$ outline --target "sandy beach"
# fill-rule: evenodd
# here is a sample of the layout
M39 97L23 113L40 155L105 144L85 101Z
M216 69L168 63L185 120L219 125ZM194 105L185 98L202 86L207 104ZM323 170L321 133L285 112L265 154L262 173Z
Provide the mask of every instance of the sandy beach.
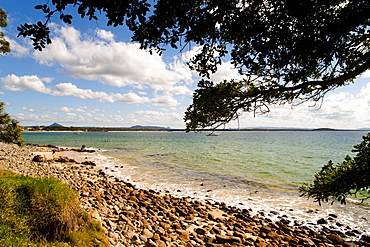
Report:
M327 227L327 218L316 223L322 225L321 231L316 231L292 221L283 215L279 216L277 221L272 221L267 217L252 215L249 211L227 206L223 203L195 200L188 197L178 197L168 194L137 188L132 184L118 179L108 174L107 170L93 162L94 152L77 152L78 150L59 149L55 147L47 147L28 146L21 148L15 145L0 143L0 168L10 170L22 175L37 177L49 176L56 177L79 192L81 201L81 207L102 223L112 246L216 246L370 246L370 237L348 227L343 232ZM335 221L336 215L331 215L331 220Z

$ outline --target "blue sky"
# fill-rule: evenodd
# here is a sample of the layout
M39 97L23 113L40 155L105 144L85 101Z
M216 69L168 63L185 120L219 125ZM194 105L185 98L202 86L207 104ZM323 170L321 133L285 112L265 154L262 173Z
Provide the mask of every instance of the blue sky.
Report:
M17 26L24 23L44 20L42 12L33 8L36 4L44 4L44 1L17 0L19 1L2 1L1 6L8 14L8 27L1 29L11 44L12 52L7 55L0 55L0 101L7 103L6 112L19 120L21 125L48 125L57 122L65 126L107 126L126 127L136 125L152 125L175 128L184 128L183 116L187 107L192 101L192 94L200 78L186 67L186 62L200 48L190 47L181 53L170 49L161 56L151 55L147 51L139 50L139 45L130 42L130 33L123 27L106 27L104 17L95 22L80 18L75 14L76 10L70 12L74 16L72 25L63 25L56 16L51 24L53 44L41 52L33 50L29 39L17 38ZM271 112L267 115L243 114L239 121L240 127L287 127L310 128L328 127L335 128L370 128L370 75L369 71L356 79L355 84L340 88L328 94L322 102L315 105L311 102L295 106L288 105L271 107ZM224 79L238 78L237 72L227 60L212 78L216 81ZM239 127L235 121L225 127Z

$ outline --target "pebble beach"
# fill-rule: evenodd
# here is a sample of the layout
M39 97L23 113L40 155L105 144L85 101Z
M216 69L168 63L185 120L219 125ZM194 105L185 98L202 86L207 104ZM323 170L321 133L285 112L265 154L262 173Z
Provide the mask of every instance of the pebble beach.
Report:
M15 145L0 143L0 168L8 170L24 175L35 177L56 177L76 190L80 194L81 207L94 218L100 221L108 236L111 246L151 246L155 247L176 246L328 246L370 246L370 236L349 227L341 227L346 231L340 231L329 226L328 221L335 222L336 215L329 215L327 219L321 219L316 223L321 225L320 230L299 224L280 212L271 211L270 214L279 214L274 221L262 215L251 214L251 210L237 208L228 206L222 202L202 201L187 197L179 197L166 193L161 193L153 190L138 188L133 184L110 175L103 169L90 160L92 156L92 151L60 149L54 146L34 146L28 145L22 148ZM75 152L85 155L84 159L78 158Z

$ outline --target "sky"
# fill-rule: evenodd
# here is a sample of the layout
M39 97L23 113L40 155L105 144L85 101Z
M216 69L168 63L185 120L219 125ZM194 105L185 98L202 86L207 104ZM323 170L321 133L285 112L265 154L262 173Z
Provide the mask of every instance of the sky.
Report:
M0 101L6 103L5 111L20 122L21 126L46 126L56 122L65 126L129 127L136 125L146 125L176 128L185 128L183 119L185 110L192 102L192 95L200 78L186 66L186 62L198 51L200 47L188 47L181 52L169 48L162 56L139 49L139 45L130 41L130 34L125 27L107 27L104 18L94 21L79 18L74 8L70 12L73 16L72 25L66 25L60 22L57 16L53 18L50 25L53 43L41 52L33 49L31 42L28 38L17 37L17 28L20 24L36 22L45 18L42 12L33 8L38 4L45 4L44 0L31 1L27 0L9 1L2 1L0 5L8 14L8 26L1 29L10 43L12 51L7 55L0 55ZM263 115L243 114L237 122L232 122L224 127L229 128L276 127L311 128L330 128L347 129L370 128L370 70L355 79L355 83L335 90L327 94L323 101L316 104L309 102L295 106L290 105L272 106L270 113ZM241 77L226 59L223 64L211 78L215 81Z

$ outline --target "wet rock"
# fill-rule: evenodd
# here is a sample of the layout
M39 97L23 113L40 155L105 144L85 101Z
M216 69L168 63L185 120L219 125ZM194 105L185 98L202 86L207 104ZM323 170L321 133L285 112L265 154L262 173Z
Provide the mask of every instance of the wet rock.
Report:
M47 160L45 158L39 155L37 155L33 157L32 161L35 162L44 162Z
M96 164L94 162L90 161L85 161L83 162L80 163L84 165L96 166Z
M370 236L368 235L362 235L360 240L370 244Z
M318 220L317 223L318 224L328 224L327 220L326 220L323 218L322 218Z
M331 234L327 235L327 238L333 242L335 244L343 244L344 242L344 240L339 236L335 234Z
M68 157L61 156L56 159L54 159L55 162L66 163L75 163L77 162L73 159L68 158Z
M306 247L316 246L315 241L314 243L311 239L307 238L302 238L298 243L299 245L308 246Z
M343 245L345 247L359 247L359 245L352 242L344 242Z

